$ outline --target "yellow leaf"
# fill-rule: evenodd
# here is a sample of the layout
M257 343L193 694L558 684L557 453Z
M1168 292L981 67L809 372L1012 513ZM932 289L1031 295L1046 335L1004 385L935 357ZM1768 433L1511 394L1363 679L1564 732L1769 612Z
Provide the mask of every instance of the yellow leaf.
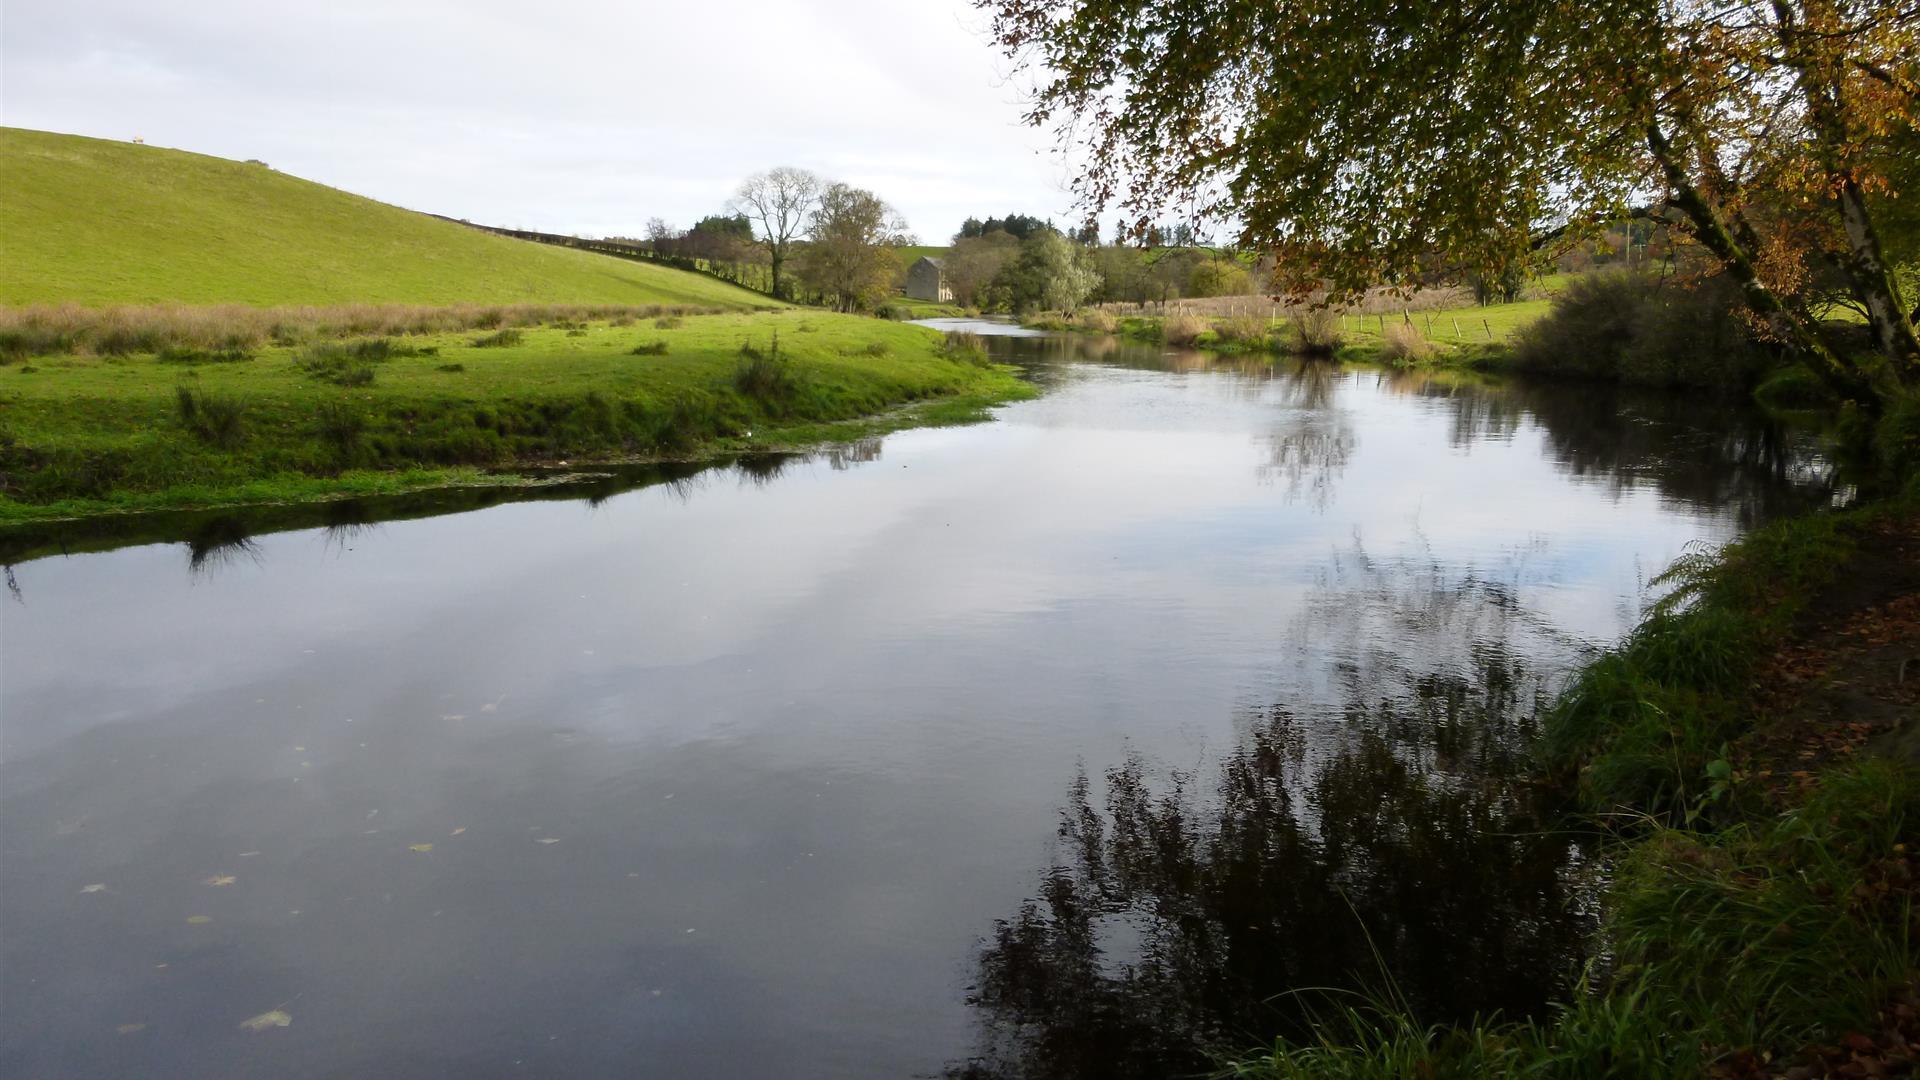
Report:
M416 852L426 853L431 851L433 847L433 843L418 843L410 845L410 850Z
M216 875L204 880L204 884L217 887L224 886L230 886L237 880L235 876L231 875Z
M252 1031L262 1031L272 1027L290 1027L291 1019L290 1014L284 1011L276 1009L243 1021L239 1026Z
M197 915L189 917L186 921L190 924L199 925L211 923L212 921L211 917L203 915Z

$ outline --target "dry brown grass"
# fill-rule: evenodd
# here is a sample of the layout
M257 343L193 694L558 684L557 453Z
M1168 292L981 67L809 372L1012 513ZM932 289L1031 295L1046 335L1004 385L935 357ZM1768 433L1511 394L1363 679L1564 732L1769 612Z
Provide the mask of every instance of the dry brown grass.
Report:
M249 350L268 344L288 345L352 336L394 336L582 322L717 313L720 309L659 306L529 304L436 306L367 304L324 307L154 306L92 308L76 305L0 307L0 361L33 356L68 354L115 355L157 353L167 350Z
M1426 360L1434 354L1434 347L1417 326L1410 322L1389 322L1385 329L1382 347L1382 356L1391 362L1408 363Z
M1118 329L1118 320L1111 314L1099 308L1085 308L1073 315L1073 323L1080 329L1092 332L1110 334Z
M1344 341L1343 316L1332 308L1319 307L1300 310L1293 315L1292 320L1295 336L1295 348L1301 354L1311 356L1332 356Z
M1212 328L1207 320L1197 315L1181 312L1169 316L1163 320L1161 327L1162 339L1168 344L1178 346L1192 346L1202 334Z

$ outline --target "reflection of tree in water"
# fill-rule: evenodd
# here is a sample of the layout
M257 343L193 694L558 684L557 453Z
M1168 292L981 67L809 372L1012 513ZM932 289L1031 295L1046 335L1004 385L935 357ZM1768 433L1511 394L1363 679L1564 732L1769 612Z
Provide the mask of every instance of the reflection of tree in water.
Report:
M1554 460L1572 476L1605 479L1615 492L1650 483L1665 496L1705 509L1732 511L1744 526L1829 503L1840 486L1812 436L1795 432L1749 405L1690 393L1630 388L1607 383L1517 380L1464 386L1459 377L1397 371L1383 376L1384 384L1395 391L1446 400L1453 411L1452 445L1465 446L1484 439L1509 437L1530 419L1541 427Z
M1147 1077L1206 1070L1210 1052L1243 1050L1283 1033L1297 1034L1334 989L1400 994L1428 1024L1499 1010L1510 1017L1536 1011L1573 977L1586 935L1580 849L1572 837L1556 833L1546 797L1519 780L1547 681L1521 653L1553 652L1500 585L1468 577L1447 588L1428 567L1367 564L1324 586L1330 600L1311 628L1322 660L1343 655L1334 704L1249 709L1238 719L1239 745L1218 763L1208 784L1195 774L1161 771L1136 753L1095 782L1082 775L1071 784L1058 831L1059 858L1032 900L997 925L982 950L972 1001L984 1027L980 1052L953 1074L980 1077ZM1384 634L1383 615L1411 634Z
M1284 427L1260 437L1268 459L1256 468L1261 483L1285 483L1289 500L1304 497L1317 509L1324 509L1332 499L1338 479L1351 458L1358 441L1349 415L1336 401L1336 389L1345 380L1333 365L1322 362L1300 362L1276 368L1272 385L1278 388L1281 403L1286 407Z

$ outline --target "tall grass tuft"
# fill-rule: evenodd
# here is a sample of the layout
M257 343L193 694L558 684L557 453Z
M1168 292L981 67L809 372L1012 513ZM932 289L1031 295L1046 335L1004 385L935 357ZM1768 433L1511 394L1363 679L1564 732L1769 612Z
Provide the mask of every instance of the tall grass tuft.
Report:
M763 351L749 343L742 345L733 383L737 391L766 407L782 406L794 396L798 389L798 381L792 372L790 364L781 356L777 332L768 351Z
M183 426L203 442L225 449L235 448L244 440L244 407L238 400L183 385L176 388L176 412Z
M978 334L962 331L953 331L946 334L941 353L948 359L981 367L989 366L992 361L984 338Z
M1415 324L1407 321L1387 323L1381 349L1382 357L1390 363L1417 363L1431 358L1435 351L1434 347Z
M1295 349L1302 355L1314 357L1332 357L1344 342L1345 335L1341 315L1332 309L1325 307L1311 307L1293 314L1292 320L1295 336Z
M524 341L524 335L519 329L507 328L472 340L471 345L476 348L493 348L518 346Z
M1209 331L1210 327L1206 320L1197 316L1183 313L1169 316L1161 323L1161 337L1166 344L1183 347L1190 346L1196 343L1202 335Z
M637 345L630 351L630 355L639 356L659 356L666 355L669 350L668 342L664 340L656 340L649 342L644 342Z

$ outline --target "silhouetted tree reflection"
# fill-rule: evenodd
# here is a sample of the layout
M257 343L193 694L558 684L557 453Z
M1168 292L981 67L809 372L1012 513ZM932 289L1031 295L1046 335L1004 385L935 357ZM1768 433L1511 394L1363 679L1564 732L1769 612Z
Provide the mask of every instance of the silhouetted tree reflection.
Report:
M1532 728L1539 685L1505 649L1477 648L1475 676L1419 676L1375 704L1353 703L1341 714L1305 718L1277 705L1250 717L1243 743L1222 761L1208 791L1177 771L1162 778L1137 754L1104 775L1102 804L1085 774L1072 783L1058 832L1061 861L1017 914L998 923L983 949L973 999L986 1028L982 1051L955 1076L1156 1077L1207 1069L1213 1052L1245 1049L1282 1032L1299 1033L1331 988L1400 995L1430 1024L1496 1011L1512 1016L1535 1011L1572 977L1589 927L1580 911L1582 853L1574 838L1555 832L1546 798L1514 780Z

